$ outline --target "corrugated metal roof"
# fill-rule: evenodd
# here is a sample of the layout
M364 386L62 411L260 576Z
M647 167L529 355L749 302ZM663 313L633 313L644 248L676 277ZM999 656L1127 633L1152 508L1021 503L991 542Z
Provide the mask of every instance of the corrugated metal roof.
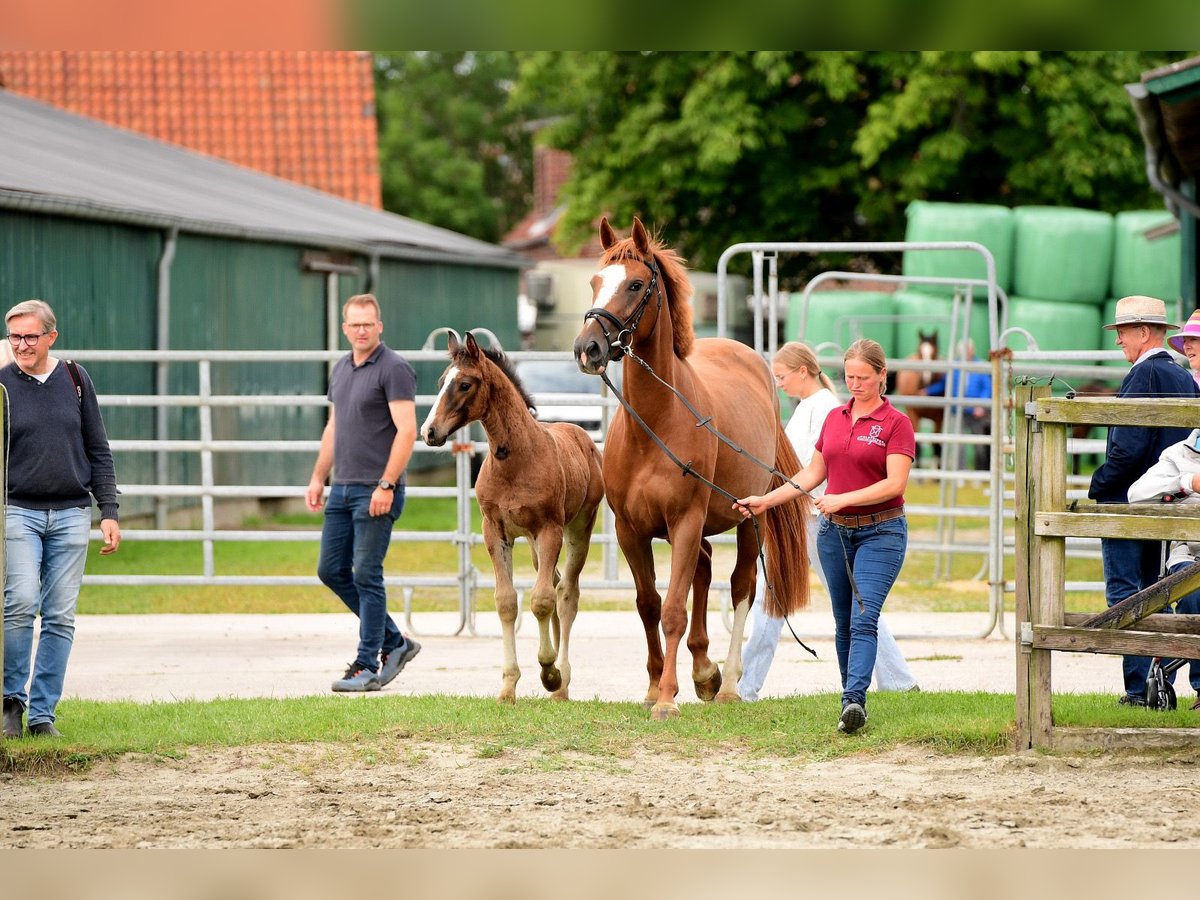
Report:
M301 184L379 209L382 205L375 112L372 54L363 51L295 50L0 50L0 84L14 93Z
M508 249L346 200L57 109L34 100L0 91L0 206L159 227L178 227L181 231L303 244L395 257L516 268L531 262Z

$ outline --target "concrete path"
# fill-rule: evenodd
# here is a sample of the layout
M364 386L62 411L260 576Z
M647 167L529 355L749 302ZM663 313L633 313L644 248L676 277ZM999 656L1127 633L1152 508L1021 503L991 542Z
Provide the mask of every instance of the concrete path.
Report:
M356 621L349 613L297 615L135 615L78 617L76 639L65 685L65 697L149 701L227 697L276 697L324 694L353 657L357 639ZM888 613L888 620L923 690L1014 691L1016 667L1012 616L1006 623L1006 638L995 633L985 639L974 637L988 625L984 613ZM502 654L497 618L490 612L477 615L478 636L452 636L459 617L452 613L422 613L412 617L423 649L385 693L495 696L499 689ZM634 612L590 612L579 615L571 640L573 674L570 693L574 699L640 701L646 692L645 648L640 622ZM794 642L786 629L762 695L766 697L840 690L829 612L811 611L792 617L793 627L819 654L817 661ZM1052 676L1055 692L1121 692L1120 663L1115 656L1057 653ZM543 696L536 660L536 621L526 611L518 636L519 696ZM729 637L717 614L709 615L713 659L723 660ZM681 702L697 702L690 681L690 655L683 651L680 662ZM1191 696L1185 680L1178 679L1181 699Z

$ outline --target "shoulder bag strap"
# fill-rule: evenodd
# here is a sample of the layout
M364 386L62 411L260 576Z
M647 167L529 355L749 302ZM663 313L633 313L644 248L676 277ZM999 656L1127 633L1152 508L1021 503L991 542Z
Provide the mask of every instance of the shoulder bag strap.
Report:
M65 363L72 381L76 390L78 403L82 404L82 382L77 365L74 361L67 359Z

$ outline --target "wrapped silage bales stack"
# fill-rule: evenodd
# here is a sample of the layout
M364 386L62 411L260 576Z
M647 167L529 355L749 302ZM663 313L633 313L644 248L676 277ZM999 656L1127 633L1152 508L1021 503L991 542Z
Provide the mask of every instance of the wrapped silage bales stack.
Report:
M1014 242L1014 223L1012 210L1002 205L912 201L906 209L907 222L905 240L911 242L971 241L984 245L994 257L997 283L1001 290L1008 292L1012 281ZM923 251L914 250L903 253L902 269L903 275L983 279L987 277L986 261L978 253L962 250L945 250ZM909 289L932 295L952 296L953 285L912 285ZM986 296L986 288L974 288L974 297Z
M809 297L807 315L803 315L803 292L790 293L785 331L786 340L798 340L817 350L818 355L830 355L830 349L818 346L825 343L834 343L842 351L855 339L862 337L873 339L883 347L886 356L891 356L895 345L894 301L892 292L830 290L832 291L814 291Z
M1103 304L1109 296L1114 247L1114 218L1108 213L1077 208L1031 206L1014 209L1015 235L1013 290L1009 305L1009 324L1028 330L1040 351L1101 349L1104 341ZM1014 335L1005 343L1013 349L1031 349L1022 335Z

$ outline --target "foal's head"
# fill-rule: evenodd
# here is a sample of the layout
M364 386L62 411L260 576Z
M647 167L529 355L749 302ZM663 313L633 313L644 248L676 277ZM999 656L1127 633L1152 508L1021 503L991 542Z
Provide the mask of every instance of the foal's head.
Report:
M448 347L450 363L439 380L437 397L421 429L422 438L429 446L442 446L455 431L473 421L482 419L496 399L498 391L505 389L504 382L509 382L519 395L526 410L535 409L532 399L518 379L507 357L496 348L481 348L472 333L467 331L464 342L460 342L457 333L448 329Z

